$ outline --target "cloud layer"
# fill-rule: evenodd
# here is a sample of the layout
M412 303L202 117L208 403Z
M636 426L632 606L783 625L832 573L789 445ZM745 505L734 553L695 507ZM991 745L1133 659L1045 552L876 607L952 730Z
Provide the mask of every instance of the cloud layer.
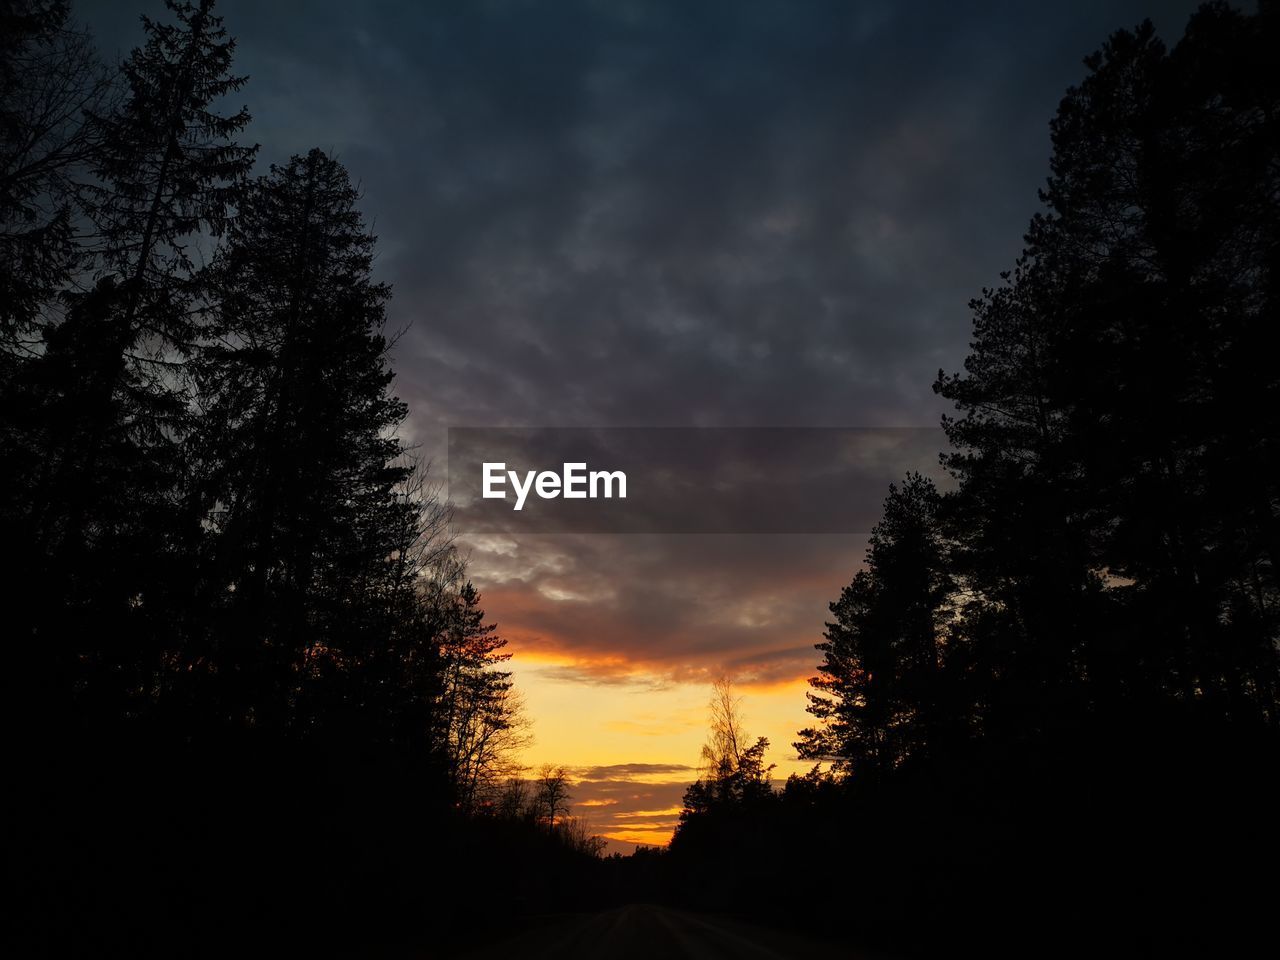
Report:
M939 368L958 369L970 334L966 302L1012 263L1047 170L1049 120L1063 92L1110 31L1151 16L1166 37L1177 37L1194 3L1177 0L1093 0L1060 4L843 2L595 2L350 3L327 0L297 5L226 0L218 5L234 35L264 164L316 145L335 151L365 188L364 206L380 235L379 274L394 285L396 389L413 407L405 435L438 457L448 426L935 426L942 411L929 386ZM494 536L467 540L487 608L521 654L553 661L566 677L598 685L643 673L653 685L705 677L724 668L761 683L779 683L809 674L827 605L857 568L863 544L858 537L595 536ZM636 786L636 772L619 769L580 788L586 800L627 800L635 835L679 801L676 781ZM137 25L113 2L80 7L110 52L138 42Z

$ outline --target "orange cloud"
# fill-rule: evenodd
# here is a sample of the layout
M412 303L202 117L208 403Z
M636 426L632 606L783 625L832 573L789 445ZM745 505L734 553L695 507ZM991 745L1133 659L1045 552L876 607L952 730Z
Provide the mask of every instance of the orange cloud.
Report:
M487 615L511 645L513 679L524 697L535 740L522 759L532 769L549 762L571 768L574 813L615 844L665 844L675 829L684 791L695 778L705 731L710 680L727 671L736 677L750 735L767 737L778 778L807 769L793 754L797 731L810 723L804 693L820 656L812 646L821 640L828 605L856 570L865 543L848 537L631 537L558 535L477 541L471 572L481 591Z
M811 674L829 605L860 563L864 541L857 537L631 537L559 535L515 538L475 538L471 573L484 596L485 610L518 652L529 658L554 661L589 682L608 682L641 672L675 682L702 682L727 670L752 683L785 682Z

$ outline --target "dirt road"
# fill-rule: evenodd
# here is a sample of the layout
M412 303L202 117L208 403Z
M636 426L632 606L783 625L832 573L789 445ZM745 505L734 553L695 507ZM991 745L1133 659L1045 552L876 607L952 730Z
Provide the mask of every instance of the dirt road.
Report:
M521 933L464 955L472 960L495 958L538 958L610 960L729 960L736 957L751 960L775 960L779 958L836 957L858 957L854 952L844 953L830 944L721 917L700 915L658 906L637 904L598 913L547 918Z

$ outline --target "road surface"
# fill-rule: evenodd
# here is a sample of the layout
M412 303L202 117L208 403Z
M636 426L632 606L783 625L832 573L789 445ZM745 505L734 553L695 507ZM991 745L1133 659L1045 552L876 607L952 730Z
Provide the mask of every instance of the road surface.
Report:
M554 958L558 960L669 960L775 960L779 958L840 957L857 958L865 955L835 947L831 944L722 917L701 915L654 905L636 904L598 913L544 918L530 929L463 955L470 960L497 958Z

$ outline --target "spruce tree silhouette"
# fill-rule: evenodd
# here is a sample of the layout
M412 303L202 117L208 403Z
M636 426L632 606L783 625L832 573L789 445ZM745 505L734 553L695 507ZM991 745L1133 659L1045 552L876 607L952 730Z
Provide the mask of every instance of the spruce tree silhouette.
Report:
M1211 3L1194 15L1181 42L1166 50L1149 23L1114 35L1087 63L1089 76L1067 94L1053 123L1052 173L1023 255L1000 284L973 301L974 336L963 374L939 374L935 389L958 409L943 421L951 446L942 459L958 486L942 496L918 476L891 490L862 569L835 604L809 706L817 721L796 743L801 756L829 764L787 784L771 817L753 825L752 842L774 876L808 878L807 896L781 883L773 887L773 907L800 917L828 917L847 902L861 905L865 937L888 949L930 952L949 944L975 916L1000 916L973 944L987 953L1050 953L1080 951L1104 936L1129 948L1215 951L1264 916L1247 861L1280 853L1274 806L1280 799L1280 637L1275 573L1277 376L1263 338L1275 312L1280 81L1267 64L1280 36L1280 8L1265 2L1254 16ZM733 875L731 853L672 848L685 875ZM696 835L700 813L689 810L681 831ZM744 907L752 894L739 886L728 901Z
M405 415L405 405L387 392L391 379L382 327L389 289L370 278L374 239L364 230L347 173L334 159L314 150L272 170L249 189L206 279L213 303L209 334L213 340L195 364L196 395L204 413L191 440L201 501L213 512L204 588L218 625L209 643L209 665L220 675L230 722L283 727L295 722L313 728L363 706L359 690L343 688L365 658L383 647L390 620L379 599L413 588L395 559L413 505L394 495L408 474L392 432ZM291 708L311 704L306 718L290 718Z
M4 847L9 874L22 880L10 904L19 921L3 933L14 954L223 955L262 926L290 951L324 952L423 935L441 944L469 936L488 901L473 896L495 862L551 880L542 900L574 894L592 879L599 845L575 824L548 834L522 818L493 818L523 724L501 646L448 534L449 510L395 432L407 409L393 394L383 311L391 290L373 276L374 243L343 165L316 149L248 181L256 149L236 143L249 114L221 110L245 81L231 71L234 45L209 1L169 4L165 21L144 18L145 41L113 75L101 69L86 36L68 26L66 6L33 0L0 6L0 293L3 297L0 361L0 586L6 641ZM433 863L450 862L454 885L426 896Z

